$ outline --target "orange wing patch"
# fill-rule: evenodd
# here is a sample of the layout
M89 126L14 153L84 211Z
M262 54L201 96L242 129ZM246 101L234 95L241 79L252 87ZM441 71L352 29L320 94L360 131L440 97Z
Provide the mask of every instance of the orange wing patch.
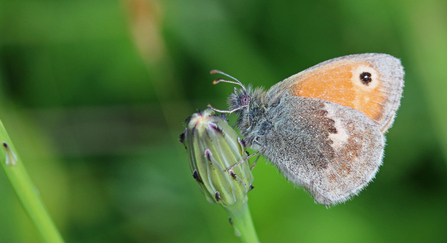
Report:
M382 118L383 107L385 102L385 97L381 89L381 80L377 71L369 64L365 62L359 63L354 63L347 61L345 62L339 62L326 66L299 78L296 83L292 88L292 92L297 96L303 97L320 99L350 107L363 112L372 119L377 122Z

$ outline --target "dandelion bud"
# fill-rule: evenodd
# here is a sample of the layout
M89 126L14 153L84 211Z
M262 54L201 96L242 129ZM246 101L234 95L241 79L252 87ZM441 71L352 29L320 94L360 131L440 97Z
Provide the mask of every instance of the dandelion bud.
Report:
M211 109L207 109L202 112L196 113L187 119L187 128L184 133L180 135L180 140L184 145L187 151L189 159L189 165L194 179L199 183L201 190L205 195L208 201L214 203L227 207L239 202L245 203L247 200L247 193L252 189L253 176L247 161L231 169L227 169L235 164L244 160L247 156L242 141L233 129L228 125L227 121L220 116L212 115L215 113Z

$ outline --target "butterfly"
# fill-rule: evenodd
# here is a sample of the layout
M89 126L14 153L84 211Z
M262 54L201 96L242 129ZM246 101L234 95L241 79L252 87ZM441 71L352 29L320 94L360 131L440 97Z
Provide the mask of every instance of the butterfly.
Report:
M257 150L276 166L287 179L307 190L313 197L316 203L328 206L343 202L358 194L375 176L382 162L385 143L385 134L393 123L402 95L404 83L404 70L399 59L387 54L369 53L339 57L321 63L296 74L276 84L266 91L260 88L245 87L240 81L222 72L214 70L210 73L219 73L234 80L217 79L213 83L226 82L242 86L238 91L235 87L233 93L228 97L229 111L210 108L223 113L234 113L238 115L236 124L247 147Z

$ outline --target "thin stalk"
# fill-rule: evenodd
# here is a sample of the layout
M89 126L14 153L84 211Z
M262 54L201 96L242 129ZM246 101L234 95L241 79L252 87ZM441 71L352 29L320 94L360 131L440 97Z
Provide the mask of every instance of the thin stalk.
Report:
M41 238L42 242L48 242L55 243L64 242L60 234L54 224L43 203L26 170L24 165L18 155L1 121L0 122L0 140L3 148L0 148L0 162L10 182L24 209L37 229Z
M240 202L228 207L224 207L230 216L230 221L235 229L236 236L240 236L242 243L260 243L254 227L247 202L244 203Z

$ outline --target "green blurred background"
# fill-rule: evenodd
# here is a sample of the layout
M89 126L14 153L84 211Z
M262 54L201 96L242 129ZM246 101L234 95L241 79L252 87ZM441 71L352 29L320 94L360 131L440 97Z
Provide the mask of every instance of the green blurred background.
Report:
M372 184L357 197L347 203L327 209L321 205L316 205L308 194L285 180L272 165L261 160L254 171L256 189L249 193L251 212L261 242L447 242L447 156L447 1L383 0L296 1L138 0L107 1L101 0L60 1L48 0L10 1L0 0L0 116L57 226L67 242L241 242L235 236L223 209L206 201L192 177L187 164L187 156L177 137L184 129L183 119L209 104L222 109L226 107L226 97L234 87L227 84L212 85L211 69L219 69L233 75L246 84L268 87L287 77L324 60L348 54L371 52L389 53L401 59L406 71L404 94L395 124L388 134L384 163ZM37 234L21 207L4 173L0 173L0 242L38 242Z

